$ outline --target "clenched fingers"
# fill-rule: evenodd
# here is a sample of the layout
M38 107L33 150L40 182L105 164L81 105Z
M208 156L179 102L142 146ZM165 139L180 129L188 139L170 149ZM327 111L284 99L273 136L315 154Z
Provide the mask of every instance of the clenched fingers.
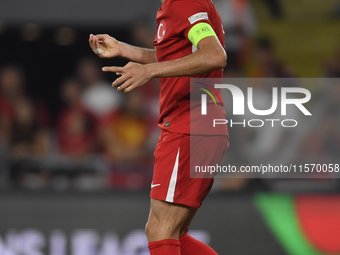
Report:
M96 48L94 40L95 38L93 34L90 34L89 40L89 44L92 50L96 50L94 49Z

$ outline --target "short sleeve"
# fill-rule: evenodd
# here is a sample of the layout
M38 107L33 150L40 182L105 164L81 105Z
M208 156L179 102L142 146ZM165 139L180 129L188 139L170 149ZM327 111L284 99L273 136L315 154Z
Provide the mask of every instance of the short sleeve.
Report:
M197 24L201 22L208 23L212 28L212 24L210 20L209 13L209 7L201 1L194 1L176 0L171 3L172 20L173 28L176 34L182 34L188 40L188 34L191 28Z

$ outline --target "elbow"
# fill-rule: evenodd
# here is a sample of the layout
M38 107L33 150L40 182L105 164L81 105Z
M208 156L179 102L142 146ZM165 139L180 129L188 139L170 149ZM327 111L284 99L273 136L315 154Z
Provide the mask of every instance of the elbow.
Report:
M216 70L225 68L227 64L227 55L224 49L220 48L222 49L217 50L214 55L214 69L216 69Z
M222 69L226 67L227 63L227 55L224 49L223 49L220 51L218 65L219 63L219 69Z

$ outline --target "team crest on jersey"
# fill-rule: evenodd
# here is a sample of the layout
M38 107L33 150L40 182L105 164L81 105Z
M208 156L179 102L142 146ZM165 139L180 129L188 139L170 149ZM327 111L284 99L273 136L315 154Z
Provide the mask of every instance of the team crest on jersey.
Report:
M163 37L164 38L166 31L166 25L163 19L159 24L157 31L156 37L156 41L158 42L162 41Z
M195 14L188 18L189 22L192 24L196 22L196 21L203 20L208 20L208 16L207 12L201 12L196 14Z

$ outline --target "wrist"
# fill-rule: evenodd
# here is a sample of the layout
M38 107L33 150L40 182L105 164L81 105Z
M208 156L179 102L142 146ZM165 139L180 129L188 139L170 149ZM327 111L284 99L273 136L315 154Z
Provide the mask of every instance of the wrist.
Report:
M119 50L119 57L128 58L127 53L126 55L127 49L126 51L127 47L127 44L123 42L120 41L119 40L117 45Z
M159 72L158 63L153 63L145 65L147 73L149 74L151 78L159 78L161 74Z

